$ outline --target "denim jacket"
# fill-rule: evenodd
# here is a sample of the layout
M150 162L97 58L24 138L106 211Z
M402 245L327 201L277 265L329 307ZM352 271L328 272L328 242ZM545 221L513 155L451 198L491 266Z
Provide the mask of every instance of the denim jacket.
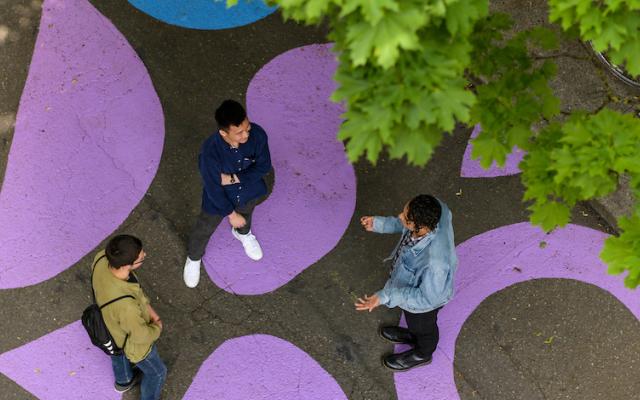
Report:
M440 307L447 303L453 296L453 278L457 267L451 211L441 200L442 214L436 228L428 234L412 247L405 247L397 258L390 277L382 290L377 292L381 304L385 305L390 308L397 307L413 313L421 313L430 311ZM373 231L379 233L405 233L406 229L397 217L374 217L373 226ZM395 249L387 260L392 259Z

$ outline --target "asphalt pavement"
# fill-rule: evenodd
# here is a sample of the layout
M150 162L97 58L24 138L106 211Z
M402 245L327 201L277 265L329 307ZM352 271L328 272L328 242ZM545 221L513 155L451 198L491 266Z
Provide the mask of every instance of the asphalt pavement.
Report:
M187 289L182 280L187 236L200 208L201 185L195 161L202 141L215 130L213 112L222 99L233 98L244 101L249 83L261 67L277 56L295 47L327 42L324 26L308 27L283 21L279 11L249 25L223 30L197 30L168 25L134 8L126 0L90 1L120 31L145 64L162 105L165 121L165 142L159 169L148 191L115 233L130 233L143 238L150 260L139 273L166 327L157 347L170 370L162 398L182 399L202 363L226 340L246 335L265 334L281 337L304 351L332 376L349 399L399 399L393 373L381 367L380 356L393 350L375 335L378 325L399 322L400 310L381 308L371 313L358 313L353 308L354 296L373 292L382 287L389 271L380 262L392 250L397 237L364 233L358 221L361 215L396 215L407 200L420 193L432 193L448 204L453 213L456 245L497 228L527 221L527 210L521 200L523 191L518 175L483 178L460 178L460 170L471 129L460 126L444 140L426 167L412 167L383 155L375 167L363 161L354 164L357 185L355 211L346 231L333 250L282 287L264 295L238 296L217 287L205 273L196 289ZM512 285L485 298L465 322L455 342L454 377L460 399L510 400L594 399L623 400L635 398L640 391L640 326L634 314L611 294L595 285L568 279L533 279ZM95 252L104 247L104 241L70 268L55 277L33 286L0 290L0 355L78 320L89 299L88 266ZM11 32L4 40L0 29L0 180L4 175L13 133L12 124L27 75L39 24L39 4L30 0L4 0L0 2L0 25ZM566 109L598 106L590 92L601 81L579 43L567 41L556 87ZM493 6L513 13L521 28L541 22L545 13L541 2L500 1ZM573 212L571 223L608 234L612 230L590 206L582 203ZM0 373L0 399L36 399L33 395ZM427 386L413 398L434 399ZM579 70L583 81L563 83ZM136 389L123 398L138 398Z

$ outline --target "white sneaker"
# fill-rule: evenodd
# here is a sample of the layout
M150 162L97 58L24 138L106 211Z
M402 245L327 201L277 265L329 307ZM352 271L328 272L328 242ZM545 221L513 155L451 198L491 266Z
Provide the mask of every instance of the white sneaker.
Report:
M258 261L263 257L263 253L261 248L255 236L249 231L246 235L239 234L236 230L232 228L232 232L233 236L241 242L247 256L253 260Z
M201 260L191 260L188 256L187 258L183 273L183 278L186 285L190 288L195 288L199 282L200 274Z

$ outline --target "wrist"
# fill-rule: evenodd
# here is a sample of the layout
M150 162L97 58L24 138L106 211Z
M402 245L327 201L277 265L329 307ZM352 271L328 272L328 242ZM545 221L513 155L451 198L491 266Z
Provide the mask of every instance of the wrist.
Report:
M387 295L386 295L382 289L374 294L378 299L379 305L386 305L386 304L388 301L389 300Z

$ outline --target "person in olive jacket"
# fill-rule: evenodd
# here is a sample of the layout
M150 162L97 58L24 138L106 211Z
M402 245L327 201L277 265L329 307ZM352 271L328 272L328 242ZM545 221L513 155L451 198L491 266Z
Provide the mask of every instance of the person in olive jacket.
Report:
M142 265L146 256L139 238L128 235L118 235L110 240L105 250L98 253L94 259L93 284L97 304L101 305L119 297L129 295L133 297L121 299L102 309L103 319L117 346L125 351L119 356L111 356L115 382L115 389L119 392L126 392L141 381L141 400L158 400L168 371L159 356L155 343L162 332L162 322L145 295L134 271Z

